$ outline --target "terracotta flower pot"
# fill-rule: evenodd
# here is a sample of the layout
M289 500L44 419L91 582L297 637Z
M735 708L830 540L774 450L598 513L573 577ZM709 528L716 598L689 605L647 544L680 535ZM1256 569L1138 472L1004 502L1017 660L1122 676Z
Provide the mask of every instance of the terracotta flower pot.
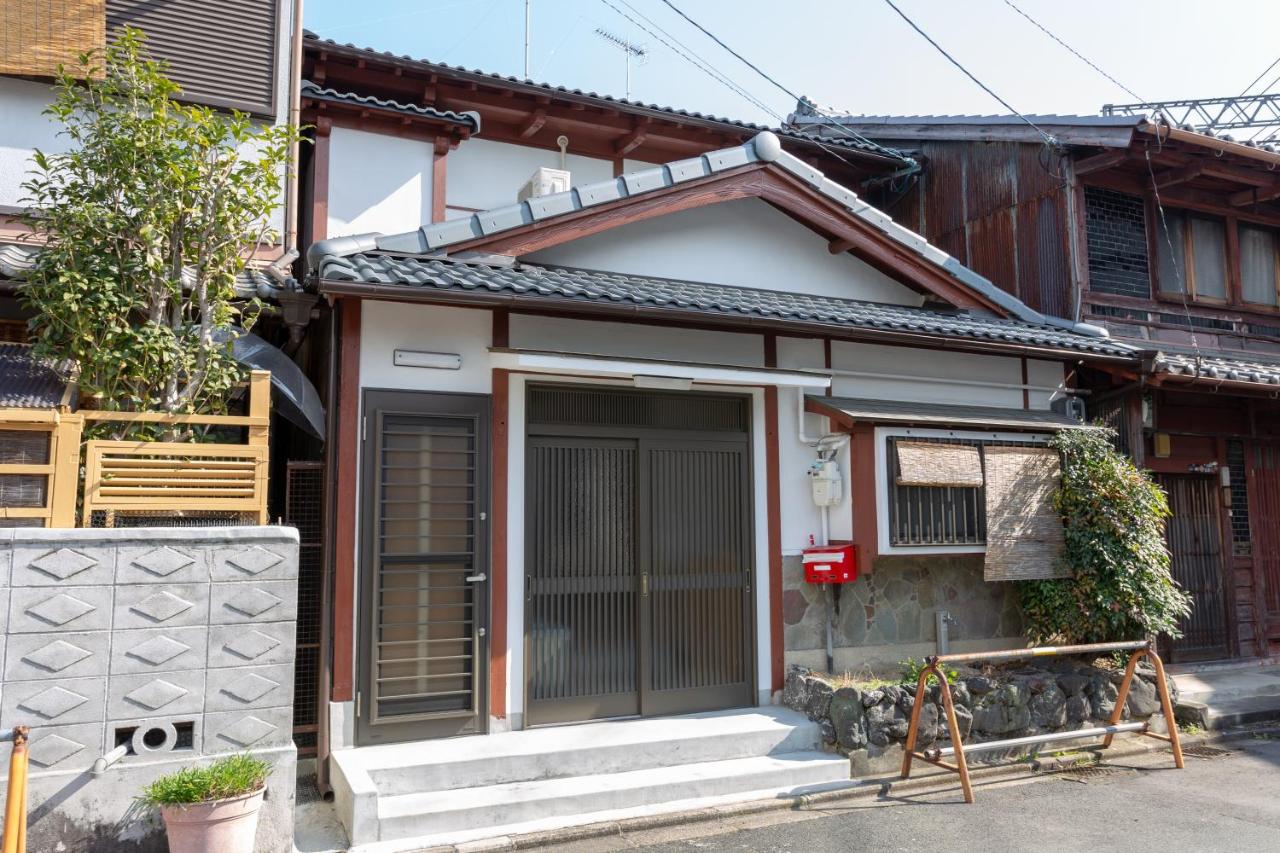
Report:
M164 806L161 810L166 828L170 853L253 853L258 815L263 799L264 790L260 790L240 797L199 804Z

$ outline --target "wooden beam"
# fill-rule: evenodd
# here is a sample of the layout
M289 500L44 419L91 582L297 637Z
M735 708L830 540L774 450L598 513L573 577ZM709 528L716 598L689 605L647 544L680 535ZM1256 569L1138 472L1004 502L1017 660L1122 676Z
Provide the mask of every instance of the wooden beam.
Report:
M433 146L432 159L432 195L431 222L436 223L445 221L447 209L447 154L451 147L449 138L437 137Z
M638 121L632 130L615 144L614 149L615 156L619 158L625 157L641 145L647 138L649 131L650 119L643 119Z
M1129 155L1129 150L1125 148L1105 152L1079 160L1074 165L1075 175L1080 176L1111 168L1125 161Z
M508 584L508 514L510 370L495 368L492 372L492 406L491 451L492 479L490 516L492 520L491 531L489 647L489 715L501 719L507 717L507 606Z
M308 244L327 238L328 207L330 178L330 138L332 123L328 118L322 117L315 122L314 140L312 156L310 228Z
M1228 203L1232 206L1237 207L1267 202L1280 197L1280 181L1265 187L1256 187L1234 193L1228 197Z
M1161 189L1188 181L1200 176L1207 169L1207 164L1202 162L1194 162L1186 166L1163 171L1155 176L1156 187Z
M545 108L538 108L521 126L519 132L520 138L526 139L537 133L547 123L547 113Z
M828 244L828 249L829 253L836 255L845 253L854 247L853 241L845 239L833 239Z
M340 318L338 405L338 435L333 437L337 447L336 527L334 538L334 581L332 695L333 701L351 701L354 697L354 642L357 571L355 550L357 539L356 522L358 502L357 458L362 445L359 418L361 299L344 298L339 302Z
M782 689L785 669L785 640L782 605L783 585L781 510L778 387L770 385L764 388L765 447L767 525L769 614L768 620L770 657L770 692Z

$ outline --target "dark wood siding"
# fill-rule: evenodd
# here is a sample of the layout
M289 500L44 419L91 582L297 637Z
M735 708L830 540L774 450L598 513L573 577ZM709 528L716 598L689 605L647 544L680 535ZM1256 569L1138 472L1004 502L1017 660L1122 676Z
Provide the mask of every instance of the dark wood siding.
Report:
M262 116L275 113L275 79L279 0L107 0L107 31L112 38L128 25L146 32L148 50L154 58L167 61L169 77L182 87L184 99L211 106L238 109Z

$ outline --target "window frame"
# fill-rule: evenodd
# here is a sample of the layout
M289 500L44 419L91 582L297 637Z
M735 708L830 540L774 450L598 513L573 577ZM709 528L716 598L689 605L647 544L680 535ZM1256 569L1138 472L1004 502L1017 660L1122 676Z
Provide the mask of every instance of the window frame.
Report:
M1152 279L1152 292L1157 300L1181 304L1184 298L1191 302L1219 307L1242 303L1233 298L1238 295L1240 286L1237 265L1232 263L1232 251L1239 252L1236 220L1179 208L1167 208L1162 215L1157 211L1154 219L1153 263L1149 262L1148 266ZM1222 228L1222 253L1224 293L1222 297L1201 295L1196 286L1196 256L1194 246L1194 224L1198 220L1211 223ZM1166 240L1172 242L1172 235L1166 232L1166 222L1175 217L1181 221L1181 260L1183 275L1183 290L1165 290L1162 285L1163 277L1160 260L1161 252Z
M1047 445L1053 434L1040 432L986 431L968 429L922 428L879 426L874 429L876 497L877 552L883 556L918 555L986 554L986 544L893 545L891 539L890 439L905 438L938 439L943 438L994 444L1024 444ZM972 488L984 490L985 486Z
M1260 310L1270 312L1280 312L1280 229L1266 226L1256 222L1233 220L1236 231L1235 245L1240 262L1239 304L1254 310ZM1276 302L1270 303L1261 303L1245 299L1244 291L1243 252L1241 248L1240 231L1242 227L1270 234L1272 243L1273 281Z

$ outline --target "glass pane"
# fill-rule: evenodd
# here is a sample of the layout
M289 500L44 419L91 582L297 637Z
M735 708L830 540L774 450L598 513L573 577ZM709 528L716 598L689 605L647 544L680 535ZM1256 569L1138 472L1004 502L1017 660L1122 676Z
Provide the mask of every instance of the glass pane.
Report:
M1241 274L1243 297L1246 302L1275 306L1277 302L1275 254L1275 243L1273 233L1263 229L1241 225L1239 229Z
M1157 217L1157 247L1159 282L1159 288L1162 293L1176 294L1185 292L1186 273L1184 266L1184 234L1185 220L1181 215L1166 211L1162 219Z
M1191 220L1192 226L1192 245L1195 280L1195 296L1216 299L1226 299L1226 275L1225 230L1223 223L1218 221L1195 218Z

